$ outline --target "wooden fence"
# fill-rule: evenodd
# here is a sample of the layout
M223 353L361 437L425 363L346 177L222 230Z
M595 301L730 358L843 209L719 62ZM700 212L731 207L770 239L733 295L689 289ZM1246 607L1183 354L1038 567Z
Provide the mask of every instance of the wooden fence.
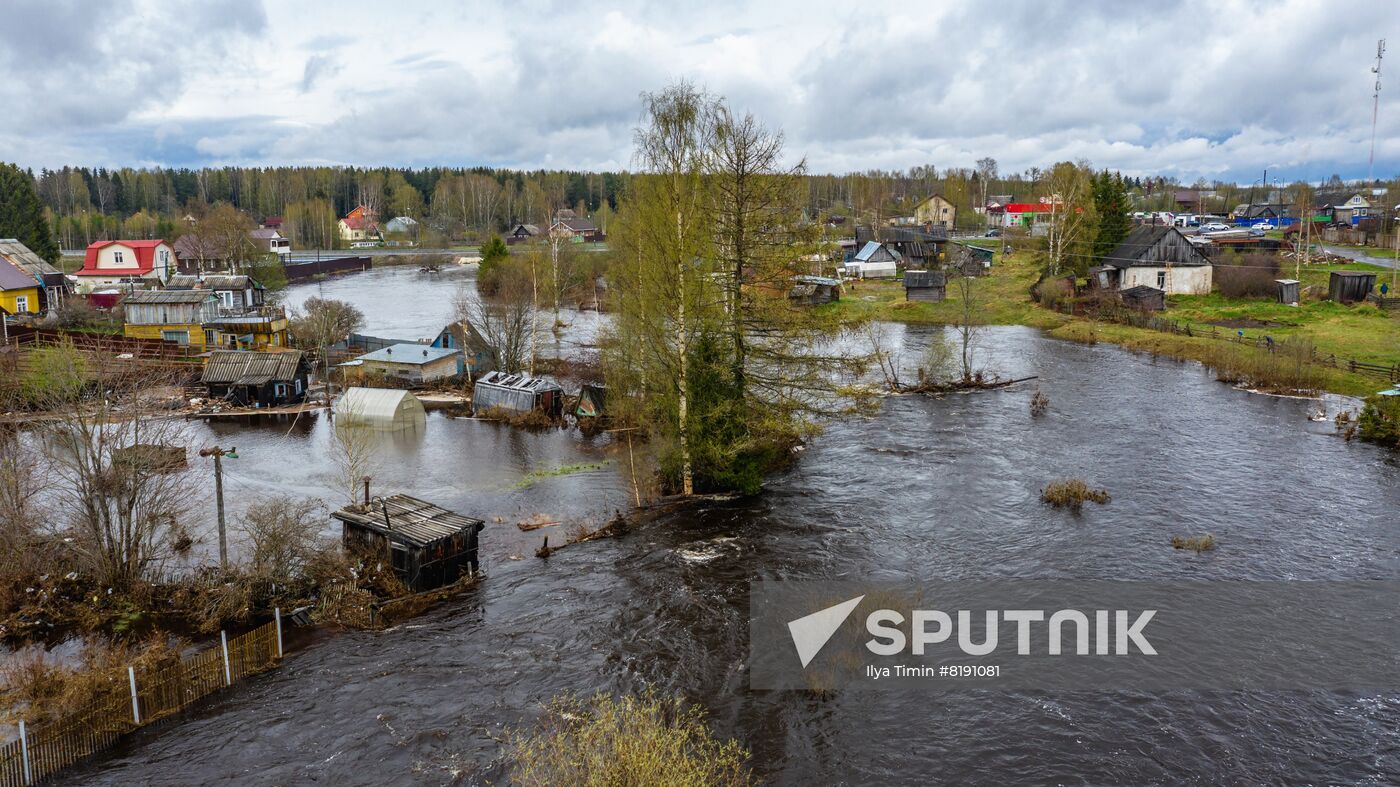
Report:
M1242 330L1223 329L1219 326L1194 324L1184 320L1177 320L1138 310L1119 307L1115 309L1099 309L1095 315L1098 319L1168 333L1233 342L1272 352L1286 346L1286 340L1276 340L1266 334L1248 335ZM1312 363L1390 382L1400 382L1400 363L1373 363L1335 355L1320 353L1314 348L1312 352ZM1089 316L1084 305L1062 300L1053 305L1057 311L1074 316Z
M61 720L30 725L20 722L18 739L0 746L0 787L15 787L44 783L66 768L110 748L127 733L183 711L193 703L241 679L276 666L283 654L280 611L274 621L230 640L221 632L219 647L199 652L168 668L151 672L129 671L130 695L103 699Z

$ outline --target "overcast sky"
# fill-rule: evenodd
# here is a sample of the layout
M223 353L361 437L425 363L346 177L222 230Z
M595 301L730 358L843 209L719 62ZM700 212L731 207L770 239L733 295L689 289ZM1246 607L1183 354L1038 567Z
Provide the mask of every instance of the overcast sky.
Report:
M812 172L965 165L990 154L1005 173L1080 157L1128 173L1252 180L1268 168L1271 180L1367 175L1376 40L1392 31L1400 48L1400 1L1338 3L1303 0L1179 2L898 2L492 3L210 0L179 2L151 0L4 0L0 15L0 158L35 168L67 164L191 166L233 164L473 165L613 169L629 167L640 94L686 77L785 131L792 158L805 157ZM1378 177L1400 175L1400 50L1396 48L1382 94L1375 167Z

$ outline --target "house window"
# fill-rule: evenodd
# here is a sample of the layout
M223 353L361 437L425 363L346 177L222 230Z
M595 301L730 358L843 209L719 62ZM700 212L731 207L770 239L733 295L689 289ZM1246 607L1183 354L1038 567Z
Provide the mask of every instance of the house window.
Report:
M162 330L161 335L163 340L173 342L183 346L189 344L189 331Z
M29 311L28 300L28 296L17 296L15 300L16 308L16 313L26 313Z
M124 257L123 252L118 250L113 252L113 261L115 265L124 265Z
M1166 271L1157 271L1157 288L1165 290L1166 284Z
M295 387L295 392L298 396L302 393L303 389L303 383L301 379L297 378L294 383Z
M233 291L219 291L217 294L223 307L231 309L233 306Z

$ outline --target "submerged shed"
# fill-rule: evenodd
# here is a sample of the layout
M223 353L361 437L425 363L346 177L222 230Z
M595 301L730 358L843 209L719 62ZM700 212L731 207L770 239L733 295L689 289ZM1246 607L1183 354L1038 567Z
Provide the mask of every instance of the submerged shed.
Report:
M343 541L348 550L386 557L399 579L414 592L429 590L453 583L461 577L478 572L478 535L485 525L484 521L455 513L425 501L402 493L339 509L331 515L343 523Z
M595 417L602 417L605 413L607 387L601 384L584 384L581 389L578 403L575 410L575 415L580 418Z
M1329 279L1329 299L1340 303L1347 304L1365 300L1375 286L1376 274L1362 271L1331 271Z
M298 350L274 351L213 351L206 363L201 378L211 398L225 399L239 405L262 407L302 402L305 398L310 367L302 352Z
M520 374L509 374L493 371L480 378L474 385L473 398L474 413L480 413L491 410L502 410L515 413L522 413L538 410L553 418L558 418L562 415L563 401L563 388L551 380Z
M346 390L335 403L333 413L338 422L382 428L408 428L422 424L426 416L422 403L411 393L406 390L353 387Z

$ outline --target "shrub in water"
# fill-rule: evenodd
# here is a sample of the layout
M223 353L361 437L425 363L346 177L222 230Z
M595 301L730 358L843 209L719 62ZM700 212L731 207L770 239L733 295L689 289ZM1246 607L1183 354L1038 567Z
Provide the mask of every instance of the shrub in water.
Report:
M1200 536L1184 538L1179 536L1172 537L1171 544L1174 548L1190 550L1198 553L1214 549L1217 544L1213 535L1208 534L1204 536Z
M1081 512L1085 500L1101 504L1109 502L1110 496L1107 490L1091 488L1086 482L1080 479L1071 479L1049 483L1041 492L1042 502L1057 507L1067 507L1076 513Z

